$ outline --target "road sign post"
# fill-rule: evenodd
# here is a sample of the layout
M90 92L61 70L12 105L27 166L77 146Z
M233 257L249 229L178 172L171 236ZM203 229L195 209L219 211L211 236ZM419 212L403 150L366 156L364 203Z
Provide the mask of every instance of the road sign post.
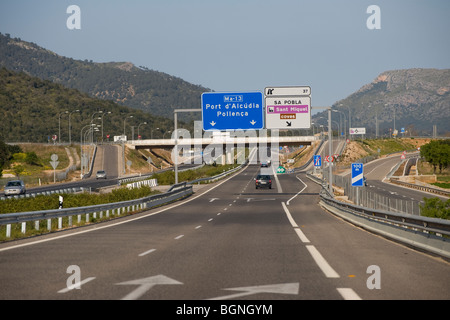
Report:
M351 181L351 185L354 187L362 187L364 184L363 163L352 163ZM356 188L356 204L359 205L359 188Z
M299 87L271 87L265 88L265 102L266 124L266 129L309 129L311 126L311 89L307 86L303 86Z
M252 129L259 130L264 128L263 100L261 92L243 92L225 93L209 92L202 94L202 116L203 128L205 131L216 130L245 130Z
M52 166L54 170L54 184L56 181L56 167L57 167L59 163L58 159L58 155L57 154L53 154L51 155L51 159L50 163Z

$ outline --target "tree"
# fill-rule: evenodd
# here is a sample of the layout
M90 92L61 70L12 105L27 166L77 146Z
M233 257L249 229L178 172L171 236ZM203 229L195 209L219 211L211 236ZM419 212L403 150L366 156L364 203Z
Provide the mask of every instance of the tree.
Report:
M434 198L424 198L424 204L420 205L421 211L421 215L424 216L431 217L435 218L448 219L450 218L450 199L444 201L436 197Z
M433 166L434 174L438 166L440 171L442 174L442 170L447 168L449 166L450 158L450 141L444 140L439 141L433 140L421 147L420 153L423 158Z

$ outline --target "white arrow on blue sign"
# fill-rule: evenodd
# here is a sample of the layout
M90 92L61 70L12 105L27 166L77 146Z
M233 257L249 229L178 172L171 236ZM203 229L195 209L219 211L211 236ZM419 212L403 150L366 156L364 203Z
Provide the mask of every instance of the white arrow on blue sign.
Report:
M254 129L258 130L264 128L264 120L263 97L261 92L241 92L225 93L210 92L202 94L202 116L203 128L205 131L212 130L243 130Z
M351 185L353 186L360 187L364 185L363 182L363 176L364 178L363 171L363 163L352 163L352 170L351 175L352 173L351 181Z

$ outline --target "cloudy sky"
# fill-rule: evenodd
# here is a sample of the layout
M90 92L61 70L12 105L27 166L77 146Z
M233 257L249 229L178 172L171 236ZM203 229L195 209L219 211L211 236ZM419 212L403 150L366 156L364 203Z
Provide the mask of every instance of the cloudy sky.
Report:
M270 86L311 86L312 106L328 106L352 93L387 70L411 68L431 68L446 69L450 67L450 1L446 0L253 0L66 0L1 0L0 5L0 32L32 42L66 57L97 62L126 61L175 76L217 91L261 91ZM74 4L81 10L79 16L66 10ZM379 15L374 11L367 12L371 4L379 7ZM378 23L380 29L368 28L367 21L371 25ZM73 28L78 21L80 29Z

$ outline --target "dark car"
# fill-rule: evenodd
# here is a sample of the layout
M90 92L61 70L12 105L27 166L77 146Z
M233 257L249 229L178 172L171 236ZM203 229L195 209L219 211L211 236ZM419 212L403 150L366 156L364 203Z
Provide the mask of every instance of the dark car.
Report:
M24 182L21 180L16 180L12 181L8 181L4 189L5 196L14 195L18 195L25 194L26 192L26 190Z
M270 190L272 187L272 180L270 175L263 175L259 174L256 178L255 181L255 185L256 189L263 187L268 187Z

